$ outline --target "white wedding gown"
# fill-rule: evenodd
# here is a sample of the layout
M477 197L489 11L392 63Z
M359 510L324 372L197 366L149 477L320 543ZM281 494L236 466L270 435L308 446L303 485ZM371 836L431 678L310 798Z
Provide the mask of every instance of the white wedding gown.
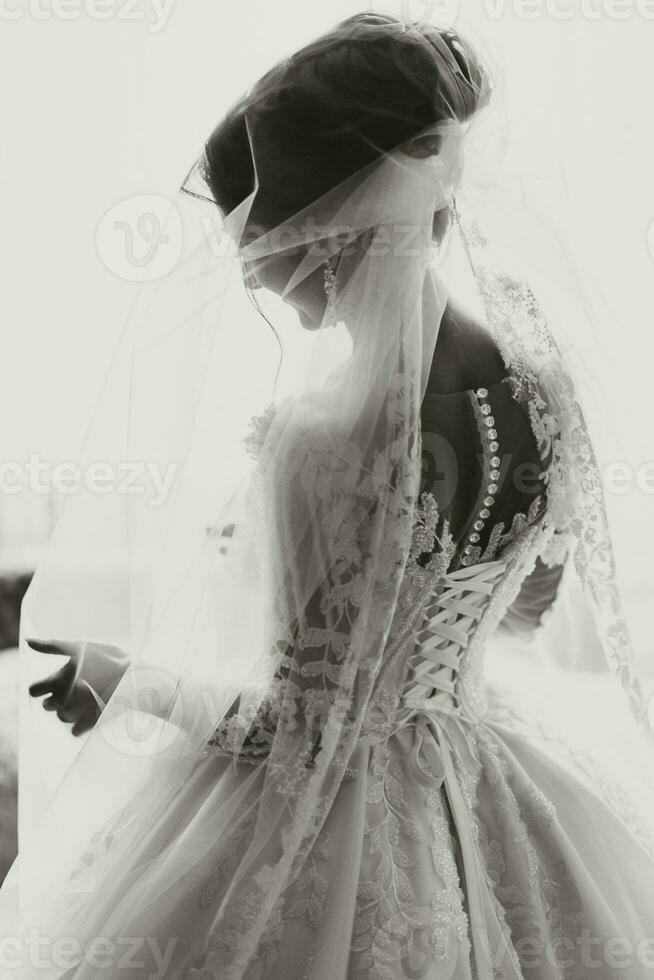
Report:
M423 404L423 486L398 617L409 617L419 595L429 594L428 614L415 628L416 643L405 669L400 705L389 734L384 668L342 786L303 871L287 890L245 975L246 980L461 980L585 978L641 980L654 974L654 843L649 836L646 787L639 793L592 732L567 717L565 691L537 690L491 684L483 665L489 642L508 638L529 657L528 635L556 595L561 569L551 557L529 568L526 543L538 535L547 506L547 473L555 457L546 395L512 373L487 389L427 395ZM247 828L235 837L215 832L223 799L256 800L258 773L246 758L235 770L217 732L214 745L177 792L172 807L150 827L139 848L126 855L120 886L102 880L82 922L74 923L77 937L150 937L153 942L113 971L84 963L63 974L68 978L206 980L232 976L221 969L222 951L230 945L229 921L212 931L212 921L247 842ZM111 844L110 829L98 837L81 864L88 869ZM188 848L196 841L201 858L189 873ZM520 467L536 464L521 486Z

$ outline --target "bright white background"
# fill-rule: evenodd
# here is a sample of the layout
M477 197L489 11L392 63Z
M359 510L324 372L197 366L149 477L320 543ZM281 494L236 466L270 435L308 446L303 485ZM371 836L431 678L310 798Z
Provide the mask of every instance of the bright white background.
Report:
M172 195L210 130L231 102L272 63L340 19L366 7L365 1L265 0L172 0L161 9L149 1L104 0L103 8L89 0L0 0L0 79L3 95L0 131L0 259L2 270L2 355L0 359L0 461L22 461L32 453L48 460L75 459L91 408L135 288L110 270L95 244L98 227L110 208L136 194ZM654 87L654 3L643 0L461 1L458 24L499 51L514 93L515 112L537 112L548 119L554 157L558 157L570 201L570 223L585 263L592 269L617 320L614 357L630 385L615 386L616 426L638 424L628 462L634 468L654 458L651 411L654 346L652 323L654 263L647 236L654 216L654 141L650 100ZM654 495L635 489L609 498L628 610L641 656L654 655L647 622L654 543ZM0 494L0 563L28 561L42 541L50 519L44 497ZM458 9L450 2L435 6L450 21ZM381 9L399 10L392 0Z

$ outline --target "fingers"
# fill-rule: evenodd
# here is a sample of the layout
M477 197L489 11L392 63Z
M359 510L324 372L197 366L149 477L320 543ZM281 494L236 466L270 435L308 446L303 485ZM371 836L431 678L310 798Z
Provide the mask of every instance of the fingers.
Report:
M31 685L29 689L29 694L33 697L40 697L46 694L51 694L61 696L60 692L67 688L65 684L65 678L61 677L58 672L46 678Z
M29 687L29 694L33 697L40 697L53 691L56 685L56 679L57 675L51 675L51 676L40 681L36 682Z
M72 723L71 734L75 736L81 735L93 728L99 719L99 712L87 709L82 711L68 711L64 710L56 713L59 720L65 723Z
M26 638L27 644L38 653L51 654L66 656L74 658L79 655L81 644L76 641L52 639L43 640L35 638Z
M47 711L56 713L57 718L63 723L72 724L71 733L76 737L85 733L95 726L103 708L104 704L87 681L78 677L82 652L86 648L93 649L94 645L75 641L48 639L27 638L28 645L37 652L65 656L69 658L67 663L54 673L30 685L29 694L33 697L45 697L41 706ZM105 645L101 648L104 654L125 656L119 648Z
M78 720L76 714L72 711L64 708L60 708L56 711L56 715L59 720L66 723L76 722Z
M75 688L71 691L68 686L62 687L56 684L50 686L51 693L42 702L43 709L49 712L54 712L60 721L78 726L74 734L82 734L94 726L100 716L102 709L91 689L86 685ZM44 686L47 682L39 682Z
M55 713L58 720L64 723L73 725L72 734L77 735L82 734L96 725L100 713L87 704L79 704L63 705L57 698L51 697L43 701L43 708L47 711Z
M29 694L33 697L40 697L46 694L51 694L56 695L65 700L69 696L75 673L74 662L71 661L58 671L37 682L33 683L29 688Z
M74 722L71 730L71 734L76 737L80 736L93 728L97 722L97 719L91 717Z

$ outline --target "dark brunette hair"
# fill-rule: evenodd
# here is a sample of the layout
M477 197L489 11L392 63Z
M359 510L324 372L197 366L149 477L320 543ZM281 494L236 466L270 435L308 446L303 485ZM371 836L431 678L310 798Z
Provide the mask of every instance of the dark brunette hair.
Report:
M258 189L250 217L258 227L271 228L286 220L376 158L410 140L432 124L454 118L466 121L488 100L491 85L488 74L470 45L455 32L421 24L407 25L389 15L364 13L351 17L268 72L214 130L206 144L202 175L219 209L227 215L254 190L255 176L251 145L254 140Z

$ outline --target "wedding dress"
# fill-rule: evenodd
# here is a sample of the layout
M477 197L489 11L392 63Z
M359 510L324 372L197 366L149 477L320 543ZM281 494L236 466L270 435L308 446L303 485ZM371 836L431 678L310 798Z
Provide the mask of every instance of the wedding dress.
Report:
M497 977L570 978L647 977L654 972L654 839L631 805L620 776L563 717L552 727L553 706L524 690L501 690L488 685L484 668L485 641L499 625L518 622L524 641L556 594L562 566L539 561L527 580L527 552L548 525L547 487L556 459L556 428L544 385L509 361L506 376L488 387L443 394L427 392L423 404L423 476L408 564L388 649L409 624L414 643L401 677L399 706L394 710L393 676L384 677L384 659L358 744L345 772L345 779L303 869L282 897L246 980L293 980L318 976L338 980ZM231 800L237 785L239 805L256 817L257 763L266 754L266 730L252 732L234 769L226 724L216 732L203 758L137 849L124 856L117 889L107 882L75 935L83 942L100 935L116 945L125 935L150 937L131 967L126 945L119 977L161 976L202 980L221 976L221 946L230 942L229 929L212 942L212 919L230 885L230 872L248 842L248 822L238 821L236 834L219 835L213 829L224 798ZM112 827L102 832L80 863L86 875L112 845ZM201 860L176 873L176 856L198 839L209 842ZM79 980L108 974L85 964L65 975ZM531 476L522 489L517 474L527 465Z
M127 328L87 442L85 459L183 460L174 493L155 512L139 497L88 494L70 502L23 609L23 635L112 642L131 653L128 667L84 746L48 757L48 730L28 714L36 762L24 793L34 795L18 861L0 892L0 916L18 949L4 973L13 980L165 977L169 980L484 980L643 979L654 974L654 792L647 766L651 752L634 728L628 756L612 747L610 721L565 694L571 670L548 673L536 667L531 643L571 564L588 591L611 679L642 722L645 710L620 609L598 468L579 402L555 336L582 330L582 312L563 275L550 290L526 238L527 214L520 208L516 224L501 193L495 230L513 250L516 270L528 264L539 297L493 253L487 183L476 192L460 156L468 138L456 100L449 119L422 135L439 145L428 157L405 147L378 158L293 217L301 248L291 252L278 227L243 244L257 188L218 224L218 249L205 224L216 203L196 194L177 202L185 225L183 260ZM259 321L241 300L243 269L277 276L266 312L283 327L279 303L347 246L365 240L356 265L340 262L306 360L290 360L283 394L268 405L247 384L263 344ZM477 388L439 395L427 387L443 313L467 272L479 294L505 375ZM262 182L279 134L265 98L241 124ZM485 663L492 646L517 650L529 678L494 680ZM124 575L116 588L88 572L97 556L119 556ZM141 740L138 723L148 712L163 723ZM449 234L434 242L434 214L450 217ZM36 963L25 937L44 939L43 962ZM292 353L297 322L281 340ZM406 227L415 231L414 249L406 249Z

